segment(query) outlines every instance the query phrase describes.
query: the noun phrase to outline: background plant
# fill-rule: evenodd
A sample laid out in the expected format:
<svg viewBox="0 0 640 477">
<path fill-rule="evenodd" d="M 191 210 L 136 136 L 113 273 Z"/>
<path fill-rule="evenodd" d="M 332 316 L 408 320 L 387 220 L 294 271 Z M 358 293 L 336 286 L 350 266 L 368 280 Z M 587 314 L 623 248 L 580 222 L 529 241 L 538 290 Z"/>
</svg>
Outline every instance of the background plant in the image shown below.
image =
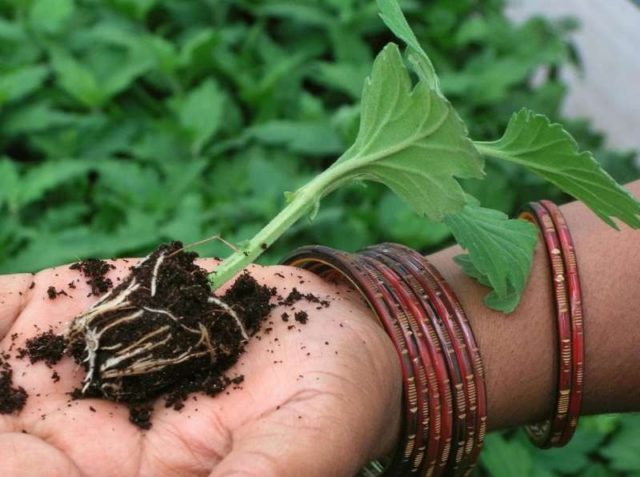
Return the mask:
<svg viewBox="0 0 640 477">
<path fill-rule="evenodd" d="M 364 0 L 271 1 L 71 0 L 0 0 L 0 215 L 0 272 L 30 271 L 88 256 L 135 255 L 145 253 L 161 240 L 180 239 L 188 243 L 217 232 L 236 243 L 250 236 L 283 206 L 282 190 L 293 190 L 330 164 L 353 140 L 357 131 L 361 88 L 376 53 L 393 37 L 378 19 L 375 3 Z M 578 60 L 566 38 L 575 22 L 535 19 L 516 27 L 504 19 L 504 1 L 403 2 L 403 9 L 437 68 L 444 92 L 469 125 L 473 139 L 499 138 L 512 112 L 524 105 L 555 119 L 566 88 L 558 79 L 558 67 Z M 272 262 L 299 244 L 320 243 L 348 250 L 384 240 L 394 240 L 428 252 L 451 241 L 445 227 L 425 224 L 380 185 L 341 190 L 326 199 L 314 223 L 294 227 L 264 259 Z M 639 470 L 640 431 L 634 416 L 588 419 L 569 448 L 540 455 L 517 434 L 492 435 L 483 458 L 484 471 L 494 475 L 631 475 Z M 487 163 L 488 180 L 463 184 L 487 206 L 511 213 L 524 201 L 546 197 L 561 201 L 566 199 L 541 180 L 510 164 Z M 583 121 L 566 123 L 584 149 L 590 149 L 619 182 L 638 177 L 632 154 L 602 149 L 602 138 Z M 203 254 L 227 254 L 217 243 L 200 247 Z"/>
</svg>

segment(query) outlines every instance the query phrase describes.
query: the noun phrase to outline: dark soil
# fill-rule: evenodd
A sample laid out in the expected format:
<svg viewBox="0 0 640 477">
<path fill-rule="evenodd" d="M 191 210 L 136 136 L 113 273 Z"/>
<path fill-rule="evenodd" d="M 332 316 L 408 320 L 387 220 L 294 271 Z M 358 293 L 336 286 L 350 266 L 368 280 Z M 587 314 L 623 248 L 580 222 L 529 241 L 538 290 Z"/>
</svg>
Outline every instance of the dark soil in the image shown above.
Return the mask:
<svg viewBox="0 0 640 477">
<path fill-rule="evenodd" d="M 140 263 L 115 287 L 104 275 L 114 267 L 104 261 L 92 259 L 74 264 L 70 268 L 81 271 L 88 281 L 93 294 L 105 294 L 91 308 L 72 320 L 64 336 L 48 331 L 28 340 L 17 356 L 28 357 L 32 364 L 41 361 L 52 367 L 66 352 L 88 372 L 81 386 L 69 393 L 73 399 L 102 398 L 127 404 L 130 410 L 130 421 L 143 429 L 151 427 L 152 402 L 162 395 L 166 406 L 179 410 L 191 393 L 200 392 L 213 396 L 230 387 L 241 387 L 244 376 L 231 377 L 225 374 L 241 355 L 250 337 L 257 333 L 274 305 L 288 306 L 296 322 L 304 325 L 309 317 L 306 311 L 297 311 L 291 306 L 303 299 L 321 308 L 329 306 L 329 302 L 309 293 L 305 295 L 294 288 L 286 297 L 278 296 L 275 290 L 259 284 L 247 273 L 242 274 L 223 296 L 212 295 L 207 271 L 195 264 L 196 253 L 184 251 L 181 242 L 172 242 L 161 246 Z M 28 398 L 24 389 L 11 387 L 11 369 L 5 365 L 0 376 L 0 412 L 19 410 Z M 281 316 L 283 321 L 289 321 L 290 315 L 284 311 Z M 60 378 L 55 371 L 51 378 L 55 381 Z M 61 293 L 51 287 L 53 293 L 57 296 Z"/>
<path fill-rule="evenodd" d="M 115 269 L 115 266 L 99 259 L 90 258 L 73 264 L 68 268 L 74 270 L 78 270 L 88 279 L 86 283 L 91 287 L 91 295 L 100 296 L 108 291 L 113 287 L 113 283 L 111 279 L 104 277 L 110 270 Z M 75 288 L 75 285 L 72 286 L 73 281 L 68 285 L 72 288 Z"/>
<path fill-rule="evenodd" d="M 12 383 L 13 370 L 6 360 L 9 356 L 0 356 L 0 414 L 9 414 L 19 412 L 24 406 L 27 400 L 28 394 L 22 387 L 14 387 Z"/>
<path fill-rule="evenodd" d="M 55 299 L 60 295 L 68 296 L 68 294 L 63 290 L 58 290 L 53 286 L 49 286 L 47 290 L 47 294 L 49 298 L 49 299 L 53 300 Z"/>
<path fill-rule="evenodd" d="M 129 411 L 130 409 L 129 419 L 133 424 L 143 429 L 147 430 L 151 428 L 152 405 L 131 405 Z"/>
<path fill-rule="evenodd" d="M 195 264 L 196 253 L 182 251 L 182 243 L 175 242 L 160 247 L 131 270 L 131 274 L 86 312 L 73 320 L 68 333 L 68 351 L 88 372 L 82 387 L 73 394 L 77 397 L 99 397 L 131 404 L 133 422 L 146 426 L 145 413 L 141 405 L 164 393 L 167 405 L 178 408 L 189 393 L 199 391 L 214 396 L 233 381 L 223 373 L 238 360 L 250 336 L 256 333 L 272 307 L 269 302 L 274 291 L 259 284 L 247 273 L 241 275 L 223 297 L 212 296 L 206 271 Z"/>
<path fill-rule="evenodd" d="M 306 324 L 308 320 L 308 313 L 304 311 L 299 311 L 294 314 L 294 317 L 296 321 L 302 324 Z"/>
<path fill-rule="evenodd" d="M 26 347 L 19 350 L 18 357 L 21 358 L 27 356 L 32 364 L 43 360 L 49 366 L 56 364 L 63 356 L 66 346 L 66 341 L 63 336 L 57 334 L 50 330 L 26 341 Z"/>
</svg>

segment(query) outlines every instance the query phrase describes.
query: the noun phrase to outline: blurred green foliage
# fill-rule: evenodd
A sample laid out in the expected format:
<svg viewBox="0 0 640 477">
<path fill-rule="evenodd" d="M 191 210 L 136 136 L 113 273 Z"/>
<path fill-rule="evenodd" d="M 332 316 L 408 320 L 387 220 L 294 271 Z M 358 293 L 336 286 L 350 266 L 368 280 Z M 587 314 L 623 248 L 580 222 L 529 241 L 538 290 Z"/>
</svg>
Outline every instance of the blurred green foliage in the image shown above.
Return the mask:
<svg viewBox="0 0 640 477">
<path fill-rule="evenodd" d="M 271 0 L 0 0 L 0 273 L 35 270 L 89 256 L 142 255 L 161 241 L 177 239 L 190 243 L 218 233 L 236 244 L 249 237 L 282 207 L 284 190 L 293 190 L 330 163 L 350 144 L 357 130 L 360 89 L 377 51 L 393 38 L 377 17 L 375 2 L 364 0 L 309 0 L 298 2 Z M 557 120 L 565 89 L 557 74 L 560 66 L 579 62 L 567 38 L 576 22 L 534 19 L 516 26 L 504 18 L 504 0 L 436 0 L 403 2 L 409 21 L 435 63 L 444 91 L 471 128 L 473 139 L 499 138 L 511 113 L 524 105 Z M 586 419 L 573 442 L 567 449 L 542 452 L 531 448 L 520 432 L 490 435 L 480 471 L 493 476 L 640 476 L 640 418 L 610 416 Z M 446 228 L 420 220 L 380 185 L 339 191 L 327 199 L 313 223 L 296 225 L 265 259 L 273 262 L 295 246 L 316 242 L 348 250 L 384 240 L 398 241 L 428 252 L 450 240 Z M 489 180 L 464 184 L 487 206 L 513 213 L 524 201 L 541 198 L 566 199 L 541 180 L 507 164 L 488 163 Z M 604 150 L 602 137 L 590 129 L 588 121 L 564 122 L 585 149 L 591 149 L 615 178 L 623 183 L 639 176 L 633 153 Z M 224 255 L 228 252 L 216 242 L 197 248 L 203 254 Z"/>
</svg>

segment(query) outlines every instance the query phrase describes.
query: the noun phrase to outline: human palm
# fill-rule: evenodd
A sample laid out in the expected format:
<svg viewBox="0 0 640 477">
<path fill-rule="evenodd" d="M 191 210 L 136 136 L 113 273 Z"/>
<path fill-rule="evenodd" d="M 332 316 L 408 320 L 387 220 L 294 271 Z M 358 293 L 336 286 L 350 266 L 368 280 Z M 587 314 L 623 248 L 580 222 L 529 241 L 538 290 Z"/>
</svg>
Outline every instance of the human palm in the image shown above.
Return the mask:
<svg viewBox="0 0 640 477">
<path fill-rule="evenodd" d="M 83 279 L 77 280 L 75 290 L 67 286 L 80 275 L 66 267 L 48 269 L 34 276 L 28 274 L 0 276 L 0 350 L 6 352 L 13 345 L 9 361 L 14 371 L 14 385 L 23 387 L 30 395 L 26 405 L 18 415 L 0 415 L 0 475 L 9 477 L 22 476 L 246 476 L 352 476 L 367 460 L 391 451 L 397 430 L 400 398 L 399 366 L 390 342 L 360 300 L 348 288 L 326 282 L 309 273 L 288 267 L 251 267 L 251 274 L 259 281 L 286 295 L 294 285 L 302 292 L 331 297 L 331 305 L 321 310 L 303 300 L 295 304 L 296 309 L 308 311 L 310 321 L 305 325 L 281 320 L 282 307 L 275 308 L 268 319 L 271 331 L 251 340 L 244 355 L 228 374 L 245 376 L 244 383 L 213 398 L 195 393 L 180 412 L 165 408 L 161 399 L 154 406 L 151 430 L 145 431 L 131 424 L 125 406 L 99 399 L 70 400 L 68 393 L 79 385 L 85 372 L 68 357 L 51 369 L 43 363 L 30 364 L 27 359 L 16 359 L 17 350 L 29 338 L 51 327 L 59 333 L 67 322 L 94 302 Z M 129 263 L 117 260 L 111 278 L 123 275 Z M 69 294 L 50 299 L 45 292 L 50 285 Z M 51 379 L 54 369 L 61 378 L 56 383 Z M 201 266 L 212 267 L 214 262 L 203 260 Z"/>
</svg>

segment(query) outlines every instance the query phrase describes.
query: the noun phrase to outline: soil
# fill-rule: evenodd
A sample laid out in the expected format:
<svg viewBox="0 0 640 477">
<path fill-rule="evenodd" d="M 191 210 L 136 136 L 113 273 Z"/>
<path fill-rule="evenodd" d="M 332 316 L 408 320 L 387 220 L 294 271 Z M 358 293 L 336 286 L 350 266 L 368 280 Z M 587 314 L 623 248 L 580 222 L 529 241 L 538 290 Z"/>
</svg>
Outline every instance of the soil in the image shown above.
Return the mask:
<svg viewBox="0 0 640 477">
<path fill-rule="evenodd" d="M 22 349 L 18 350 L 18 357 L 21 358 L 27 356 L 32 364 L 42 360 L 50 367 L 58 362 L 63 356 L 66 346 L 66 341 L 64 337 L 56 334 L 51 330 L 26 340 L 26 347 Z"/>
<path fill-rule="evenodd" d="M 99 296 L 105 293 L 113 287 L 113 281 L 105 276 L 110 270 L 115 269 L 115 266 L 99 259 L 90 258 L 73 264 L 69 268 L 72 270 L 78 270 L 88 279 L 86 283 L 90 286 L 91 290 L 90 295 Z M 76 288 L 72 281 L 69 285 L 70 288 Z"/>
<path fill-rule="evenodd" d="M 72 321 L 63 336 L 48 331 L 28 340 L 17 356 L 28 357 L 32 364 L 42 360 L 50 367 L 56 364 L 66 353 L 87 371 L 82 385 L 70 393 L 71 399 L 102 398 L 126 404 L 130 410 L 130 421 L 143 429 L 151 428 L 152 402 L 162 395 L 166 406 L 179 410 L 191 393 L 200 392 L 213 396 L 230 387 L 241 387 L 244 376 L 231 377 L 225 374 L 241 355 L 250 337 L 256 334 L 274 306 L 286 305 L 298 324 L 305 324 L 309 317 L 306 311 L 296 311 L 293 305 L 302 299 L 315 304 L 320 308 L 329 306 L 329 302 L 314 295 L 300 293 L 295 287 L 286 297 L 278 296 L 275 289 L 260 285 L 249 273 L 243 273 L 223 296 L 212 295 L 207 271 L 195 264 L 196 253 L 184 251 L 181 242 L 172 242 L 161 246 L 135 266 L 130 267 L 130 274 L 115 287 L 105 276 L 114 266 L 100 260 L 90 259 L 70 266 L 87 277 L 93 294 L 103 295 L 93 306 Z M 11 387 L 11 369 L 5 364 L 0 375 L 0 412 L 15 412 L 23 406 L 28 396 L 24 389 Z M 280 317 L 287 322 L 290 315 L 284 311 Z M 55 371 L 51 377 L 55 381 L 60 378 Z M 53 288 L 56 297 L 61 293 Z"/>
<path fill-rule="evenodd" d="M 86 369 L 87 375 L 80 391 L 82 397 L 101 397 L 116 401 L 135 404 L 144 403 L 164 393 L 168 394 L 174 405 L 190 392 L 201 391 L 212 394 L 224 389 L 223 373 L 238 360 L 249 337 L 257 331 L 271 309 L 269 302 L 272 292 L 267 287 L 259 285 L 249 274 L 242 274 L 223 297 L 217 298 L 212 295 L 206 271 L 194 263 L 196 253 L 182 251 L 182 243 L 174 242 L 160 247 L 131 270 L 131 274 L 86 312 L 73 320 L 68 333 L 68 347 L 74 359 Z"/>
<path fill-rule="evenodd" d="M 19 412 L 24 406 L 27 400 L 28 396 L 27 392 L 21 387 L 14 387 L 12 383 L 12 378 L 13 372 L 11 366 L 6 361 L 9 357 L 5 355 L 0 356 L 0 414 L 9 414 Z"/>
</svg>

